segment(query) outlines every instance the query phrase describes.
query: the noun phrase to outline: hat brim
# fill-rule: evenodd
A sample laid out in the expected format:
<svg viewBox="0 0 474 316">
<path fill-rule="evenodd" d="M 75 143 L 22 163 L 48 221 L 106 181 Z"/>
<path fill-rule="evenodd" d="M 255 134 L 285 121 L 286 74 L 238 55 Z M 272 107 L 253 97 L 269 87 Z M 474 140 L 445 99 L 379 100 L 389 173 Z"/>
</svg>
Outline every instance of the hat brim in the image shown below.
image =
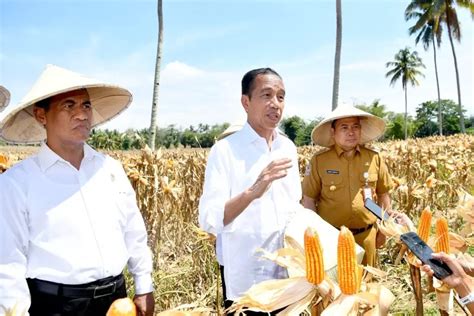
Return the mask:
<svg viewBox="0 0 474 316">
<path fill-rule="evenodd" d="M 1 112 L 8 106 L 10 99 L 10 92 L 4 87 L 0 85 L 0 112 Z"/>
<path fill-rule="evenodd" d="M 0 137 L 10 143 L 25 144 L 37 143 L 46 139 L 46 132 L 43 126 L 35 120 L 33 109 L 36 103 L 54 96 L 65 93 L 82 89 L 87 89 L 93 109 L 91 127 L 96 127 L 110 120 L 125 110 L 130 104 L 132 100 L 132 95 L 127 89 L 83 76 L 57 66 L 52 65 L 48 65 L 35 84 L 22 101 L 7 114 L 1 122 Z"/>
<path fill-rule="evenodd" d="M 23 144 L 29 144 L 41 142 L 46 139 L 46 132 L 43 126 L 35 119 L 33 111 L 35 103 L 48 98 L 52 96 L 80 89 L 85 89 L 88 91 L 93 110 L 92 111 L 92 122 L 91 127 L 96 127 L 107 122 L 125 110 L 130 104 L 132 100 L 132 95 L 126 90 L 122 88 L 114 86 L 102 86 L 100 87 L 81 87 L 58 92 L 30 102 L 27 104 L 20 104 L 17 110 L 12 112 L 6 116 L 4 125 L 2 128 L 2 137 L 8 142 Z"/>
<path fill-rule="evenodd" d="M 384 134 L 386 124 L 384 120 L 371 114 L 355 108 L 352 108 L 346 111 L 335 109 L 330 116 L 325 119 L 315 126 L 312 132 L 312 139 L 313 143 L 324 147 L 331 147 L 334 143 L 334 139 L 331 134 L 331 125 L 333 121 L 340 119 L 352 117 L 360 117 L 361 133 L 360 145 L 377 139 Z"/>
</svg>

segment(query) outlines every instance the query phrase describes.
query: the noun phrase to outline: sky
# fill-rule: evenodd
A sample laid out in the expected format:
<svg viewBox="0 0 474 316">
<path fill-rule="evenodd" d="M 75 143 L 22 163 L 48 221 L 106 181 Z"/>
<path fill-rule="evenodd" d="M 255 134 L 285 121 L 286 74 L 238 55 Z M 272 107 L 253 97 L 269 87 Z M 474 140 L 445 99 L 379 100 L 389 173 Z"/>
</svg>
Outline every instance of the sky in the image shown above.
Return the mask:
<svg viewBox="0 0 474 316">
<path fill-rule="evenodd" d="M 165 127 L 172 124 L 184 128 L 201 123 L 208 124 L 230 123 L 245 120 L 245 113 L 240 103 L 242 76 L 250 69 L 268 67 L 275 69 L 283 78 L 286 90 L 286 104 L 284 116 L 297 115 L 309 121 L 330 114 L 331 107 L 336 25 L 335 0 L 163 0 L 164 38 L 159 97 L 158 126 Z M 10 108 L 21 101 L 32 86 L 47 64 L 54 64 L 85 75 L 124 86 L 133 92 L 134 101 L 125 112 L 102 127 L 111 129 L 148 128 L 150 121 L 158 30 L 156 0 L 0 0 L 0 84 L 8 88 L 12 94 Z M 421 44 L 415 46 L 415 38 L 408 35 L 408 28 L 415 23 L 404 21 L 404 12 L 409 0 L 342 0 L 343 27 L 339 103 L 358 104 L 369 104 L 378 99 L 389 111 L 404 112 L 404 95 L 400 81 L 393 87 L 385 74 L 388 70 L 385 65 L 401 49 L 408 47 L 417 50 L 426 67 L 419 87 L 408 87 L 408 112 L 414 116 L 417 105 L 437 98 L 432 48 L 425 52 Z M 458 9 L 463 34 L 461 43 L 455 45 L 461 80 L 462 102 L 469 115 L 474 115 L 473 53 L 474 49 L 473 22 L 466 9 Z M 441 97 L 457 101 L 456 82 L 452 53 L 446 33 L 438 55 Z M 8 113 L 8 108 L 0 115 L 0 119 Z"/>
</svg>

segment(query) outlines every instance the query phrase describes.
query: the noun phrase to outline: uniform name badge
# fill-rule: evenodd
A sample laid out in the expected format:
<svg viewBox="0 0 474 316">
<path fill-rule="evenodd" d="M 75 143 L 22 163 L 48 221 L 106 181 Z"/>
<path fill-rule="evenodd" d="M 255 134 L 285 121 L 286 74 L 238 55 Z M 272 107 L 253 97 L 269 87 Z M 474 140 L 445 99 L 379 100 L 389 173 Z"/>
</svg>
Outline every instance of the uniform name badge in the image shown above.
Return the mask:
<svg viewBox="0 0 474 316">
<path fill-rule="evenodd" d="M 365 183 L 363 189 L 363 195 L 364 201 L 367 199 L 372 199 L 372 190 L 368 184 L 368 180 L 369 176 L 368 172 L 364 172 L 363 177 L 364 175 Z"/>
</svg>

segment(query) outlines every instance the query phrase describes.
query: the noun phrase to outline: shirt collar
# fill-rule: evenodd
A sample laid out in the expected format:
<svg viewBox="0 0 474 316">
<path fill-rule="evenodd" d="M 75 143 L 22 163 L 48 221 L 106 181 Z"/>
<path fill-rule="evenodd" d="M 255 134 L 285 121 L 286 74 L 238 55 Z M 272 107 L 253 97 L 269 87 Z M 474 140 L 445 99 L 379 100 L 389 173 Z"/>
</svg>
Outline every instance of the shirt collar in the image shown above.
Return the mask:
<svg viewBox="0 0 474 316">
<path fill-rule="evenodd" d="M 337 156 L 340 157 L 344 152 L 344 151 L 339 145 L 335 144 L 334 146 Z M 356 154 L 359 153 L 360 153 L 360 145 L 357 145 L 355 149 L 356 150 Z"/>
<path fill-rule="evenodd" d="M 251 143 L 258 140 L 262 140 L 266 142 L 266 140 L 262 137 L 252 128 L 248 122 L 246 122 L 242 128 L 241 130 L 243 138 L 250 143 Z M 273 144 L 277 141 L 280 136 L 276 129 L 273 132 Z"/>
<path fill-rule="evenodd" d="M 67 163 L 69 163 L 52 150 L 49 147 L 46 142 L 42 142 L 40 149 L 37 156 L 40 168 L 43 172 L 45 171 L 57 162 L 60 161 Z M 85 160 L 87 161 L 92 160 L 95 156 L 100 155 L 87 144 L 84 144 L 84 154 L 83 161 Z"/>
</svg>

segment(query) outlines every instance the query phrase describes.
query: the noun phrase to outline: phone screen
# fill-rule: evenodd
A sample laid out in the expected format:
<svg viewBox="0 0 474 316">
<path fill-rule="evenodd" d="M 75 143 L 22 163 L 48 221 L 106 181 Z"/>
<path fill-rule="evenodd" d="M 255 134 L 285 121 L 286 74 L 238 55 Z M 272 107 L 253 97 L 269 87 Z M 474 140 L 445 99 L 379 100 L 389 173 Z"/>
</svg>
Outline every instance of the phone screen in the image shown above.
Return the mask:
<svg viewBox="0 0 474 316">
<path fill-rule="evenodd" d="M 368 198 L 366 198 L 364 204 L 365 208 L 367 209 L 372 213 L 378 218 L 381 220 L 387 220 L 389 217 L 388 213 L 384 212 L 382 218 L 382 210 L 380 206 L 375 203 L 372 199 Z"/>
<path fill-rule="evenodd" d="M 409 232 L 401 235 L 400 238 L 407 246 L 410 251 L 412 251 L 415 256 L 421 260 L 423 264 L 428 264 L 432 269 L 434 273 L 435 277 L 441 280 L 448 276 L 452 274 L 451 269 L 443 262 L 439 260 L 432 258 L 433 251 L 417 234 L 413 232 Z"/>
</svg>

